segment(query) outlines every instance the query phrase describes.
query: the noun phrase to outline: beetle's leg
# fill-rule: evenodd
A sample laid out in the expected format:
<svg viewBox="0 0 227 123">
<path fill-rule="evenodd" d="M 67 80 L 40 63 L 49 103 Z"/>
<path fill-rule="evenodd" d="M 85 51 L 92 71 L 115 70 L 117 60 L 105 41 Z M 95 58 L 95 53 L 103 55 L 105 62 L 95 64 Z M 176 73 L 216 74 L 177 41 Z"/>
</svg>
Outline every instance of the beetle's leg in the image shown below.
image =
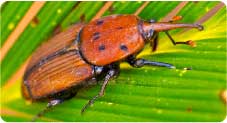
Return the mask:
<svg viewBox="0 0 227 123">
<path fill-rule="evenodd" d="M 48 103 L 46 107 L 36 115 L 33 117 L 32 121 L 35 121 L 36 119 L 42 117 L 40 116 L 44 116 L 42 115 L 53 107 L 65 101 L 66 100 L 70 99 L 76 95 L 77 91 L 73 89 L 72 89 L 68 91 L 64 91 L 57 94 L 57 97 L 50 97 L 52 98 Z"/>
<path fill-rule="evenodd" d="M 190 40 L 185 42 L 175 42 L 174 40 L 168 32 L 169 31 L 165 31 L 166 34 L 171 41 L 174 45 L 180 44 L 184 44 L 189 45 L 193 47 L 196 47 L 196 43 L 195 42 Z"/>
<path fill-rule="evenodd" d="M 153 42 L 151 41 L 150 43 L 152 44 L 150 44 L 152 48 L 153 53 L 155 51 L 156 51 L 158 45 L 159 35 L 157 32 L 154 36 Z"/>
<path fill-rule="evenodd" d="M 104 95 L 104 92 L 106 87 L 108 83 L 111 78 L 115 77 L 119 70 L 120 69 L 110 69 L 107 73 L 104 79 L 104 81 L 101 88 L 100 93 L 99 91 L 98 95 L 95 96 L 90 100 L 89 101 L 82 109 L 81 111 L 81 115 L 90 105 L 92 105 L 96 99 Z"/>
<path fill-rule="evenodd" d="M 49 101 L 46 107 L 36 115 L 32 118 L 32 122 L 34 122 L 36 119 L 42 117 L 40 116 L 44 116 L 42 115 L 53 107 L 63 102 L 65 100 L 63 99 L 55 99 L 50 101 Z"/>
<path fill-rule="evenodd" d="M 127 61 L 131 66 L 135 67 L 139 68 L 137 67 L 142 67 L 146 65 L 149 66 L 153 66 L 166 67 L 171 69 L 175 68 L 175 66 L 171 64 L 162 62 L 149 61 L 141 58 L 136 59 L 133 55 L 132 57 L 129 57 Z"/>
</svg>

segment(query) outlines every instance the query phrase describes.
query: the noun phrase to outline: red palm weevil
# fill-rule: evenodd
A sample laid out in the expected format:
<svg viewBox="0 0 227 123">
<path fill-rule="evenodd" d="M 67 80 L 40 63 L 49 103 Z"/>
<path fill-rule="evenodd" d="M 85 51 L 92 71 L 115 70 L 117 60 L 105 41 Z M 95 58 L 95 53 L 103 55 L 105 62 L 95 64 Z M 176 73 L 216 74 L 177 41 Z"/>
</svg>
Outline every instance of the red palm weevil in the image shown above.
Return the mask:
<svg viewBox="0 0 227 123">
<path fill-rule="evenodd" d="M 42 45 L 34 53 L 27 67 L 22 85 L 22 91 L 24 98 L 36 101 L 48 99 L 49 101 L 46 109 L 47 109 L 75 96 L 79 89 L 85 86 L 89 83 L 97 82 L 99 77 L 103 77 L 103 83 L 100 92 L 95 96 L 82 108 L 82 112 L 99 97 L 103 96 L 106 87 L 110 79 L 118 75 L 120 62 L 125 61 L 129 63 L 132 67 L 157 66 L 171 68 L 176 68 L 172 65 L 167 63 L 152 61 L 140 58 L 136 58 L 137 54 L 144 48 L 145 44 L 150 43 L 153 51 L 156 50 L 158 42 L 158 32 L 165 32 L 174 45 L 179 44 L 193 45 L 193 41 L 175 42 L 167 31 L 178 28 L 196 28 L 203 31 L 203 26 L 196 24 L 191 24 L 173 23 L 173 21 L 165 22 L 145 21 L 134 15 L 112 15 L 95 20 L 87 24 L 81 23 L 72 26 L 62 33 L 58 34 Z M 41 115 L 45 111 L 41 112 L 36 116 Z"/>
</svg>

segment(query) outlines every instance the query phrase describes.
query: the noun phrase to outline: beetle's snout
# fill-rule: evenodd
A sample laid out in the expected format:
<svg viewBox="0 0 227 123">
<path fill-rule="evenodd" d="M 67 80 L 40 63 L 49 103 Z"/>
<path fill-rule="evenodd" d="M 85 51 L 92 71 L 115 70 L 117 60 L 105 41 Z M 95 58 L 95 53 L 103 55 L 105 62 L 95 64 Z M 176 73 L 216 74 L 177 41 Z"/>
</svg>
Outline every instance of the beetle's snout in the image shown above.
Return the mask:
<svg viewBox="0 0 227 123">
<path fill-rule="evenodd" d="M 153 30 L 157 32 L 166 31 L 175 29 L 180 28 L 196 28 L 201 31 L 202 30 L 205 28 L 201 25 L 199 24 L 192 24 L 178 23 L 162 22 L 158 22 L 156 23 L 144 23 L 143 26 L 144 31 L 147 32 L 152 29 Z"/>
</svg>

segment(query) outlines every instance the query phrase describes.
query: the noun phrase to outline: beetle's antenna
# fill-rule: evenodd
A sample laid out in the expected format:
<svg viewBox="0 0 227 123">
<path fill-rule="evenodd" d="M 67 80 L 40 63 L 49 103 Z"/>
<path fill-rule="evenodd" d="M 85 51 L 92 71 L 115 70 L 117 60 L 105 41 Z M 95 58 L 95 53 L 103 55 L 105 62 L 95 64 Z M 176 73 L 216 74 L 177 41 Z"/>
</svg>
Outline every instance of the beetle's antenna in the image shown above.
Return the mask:
<svg viewBox="0 0 227 123">
<path fill-rule="evenodd" d="M 196 47 L 196 43 L 194 41 L 190 40 L 182 42 L 183 41 L 177 42 L 176 42 L 168 32 L 169 31 L 165 31 L 165 33 L 171 41 L 173 44 L 174 45 L 180 44 L 184 44 L 188 45 L 192 47 Z"/>
<path fill-rule="evenodd" d="M 56 105 L 61 103 L 62 101 L 63 103 L 63 100 L 57 99 L 56 100 L 52 100 L 49 102 L 48 103 L 46 107 L 32 118 L 31 122 L 37 121 L 36 120 L 44 115 L 44 113 L 45 113 L 53 107 L 56 106 Z"/>
</svg>

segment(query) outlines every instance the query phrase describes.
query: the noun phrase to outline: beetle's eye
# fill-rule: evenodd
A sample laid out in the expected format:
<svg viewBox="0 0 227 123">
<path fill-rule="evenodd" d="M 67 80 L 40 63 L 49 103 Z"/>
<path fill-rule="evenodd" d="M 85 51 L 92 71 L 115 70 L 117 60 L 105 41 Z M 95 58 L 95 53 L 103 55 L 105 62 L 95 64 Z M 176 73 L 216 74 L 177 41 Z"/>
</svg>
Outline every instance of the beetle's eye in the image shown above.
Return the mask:
<svg viewBox="0 0 227 123">
<path fill-rule="evenodd" d="M 147 22 L 151 23 L 155 23 L 157 21 L 153 19 L 152 19 Z"/>
</svg>

